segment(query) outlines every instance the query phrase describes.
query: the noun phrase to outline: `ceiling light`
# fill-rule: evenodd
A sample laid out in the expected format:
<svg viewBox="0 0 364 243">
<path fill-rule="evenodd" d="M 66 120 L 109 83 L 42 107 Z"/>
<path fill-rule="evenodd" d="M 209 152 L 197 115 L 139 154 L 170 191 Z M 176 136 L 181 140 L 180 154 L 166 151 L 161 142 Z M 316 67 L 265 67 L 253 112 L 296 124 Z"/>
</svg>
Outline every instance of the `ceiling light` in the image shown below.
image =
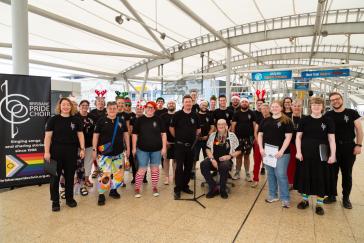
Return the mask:
<svg viewBox="0 0 364 243">
<path fill-rule="evenodd" d="M 118 15 L 120 16 L 116 16 L 115 19 L 116 22 L 121 25 L 123 22 L 123 20 L 122 15 Z"/>
<path fill-rule="evenodd" d="M 163 41 L 166 37 L 166 34 L 165 33 L 162 33 L 161 32 L 160 37 Z"/>
<path fill-rule="evenodd" d="M 328 31 L 325 30 L 321 32 L 321 36 L 323 37 L 327 37 L 328 35 Z"/>
</svg>

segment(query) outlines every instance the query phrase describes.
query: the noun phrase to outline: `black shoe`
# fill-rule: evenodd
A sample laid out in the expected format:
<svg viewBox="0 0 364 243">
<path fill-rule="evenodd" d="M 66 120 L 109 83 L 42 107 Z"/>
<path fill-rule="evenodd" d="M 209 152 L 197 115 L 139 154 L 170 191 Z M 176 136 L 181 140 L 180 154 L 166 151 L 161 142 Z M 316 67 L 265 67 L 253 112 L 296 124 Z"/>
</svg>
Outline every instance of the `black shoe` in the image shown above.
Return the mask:
<svg viewBox="0 0 364 243">
<path fill-rule="evenodd" d="M 124 184 L 123 182 L 122 187 L 124 187 L 125 189 L 126 185 L 125 182 Z"/>
<path fill-rule="evenodd" d="M 261 175 L 265 175 L 265 169 L 266 168 L 262 167 L 260 173 Z"/>
<path fill-rule="evenodd" d="M 217 189 L 213 189 L 215 190 L 211 190 L 206 194 L 206 198 L 213 198 L 219 194 L 219 190 Z"/>
<path fill-rule="evenodd" d="M 100 206 L 105 205 L 105 198 L 104 194 L 99 194 L 98 201 L 98 205 Z"/>
<path fill-rule="evenodd" d="M 174 200 L 178 200 L 181 199 L 181 193 L 179 192 L 174 192 Z"/>
<path fill-rule="evenodd" d="M 225 191 L 221 191 L 220 194 L 223 199 L 227 199 L 228 197 L 228 193 Z"/>
<path fill-rule="evenodd" d="M 115 199 L 120 199 L 121 196 L 120 195 L 117 191 L 116 189 L 111 189 L 109 195 L 111 197 Z"/>
<path fill-rule="evenodd" d="M 352 209 L 352 205 L 349 199 L 343 199 L 343 207 L 347 209 Z"/>
<path fill-rule="evenodd" d="M 52 202 L 52 211 L 55 212 L 60 211 L 60 204 L 57 200 L 57 202 Z"/>
<path fill-rule="evenodd" d="M 302 200 L 297 206 L 298 209 L 305 209 L 309 206 L 309 202 L 305 200 Z"/>
<path fill-rule="evenodd" d="M 66 205 L 67 205 L 72 208 L 77 206 L 77 202 L 73 199 L 68 199 L 70 200 L 66 200 Z"/>
<path fill-rule="evenodd" d="M 133 178 L 131 182 L 131 184 L 135 184 L 135 179 Z"/>
<path fill-rule="evenodd" d="M 316 210 L 315 211 L 317 215 L 324 215 L 324 209 L 320 206 L 316 206 Z"/>
<path fill-rule="evenodd" d="M 328 197 L 324 198 L 323 203 L 326 204 L 330 204 L 336 202 L 336 197 L 334 196 L 326 196 Z"/>
<path fill-rule="evenodd" d="M 181 191 L 184 191 L 182 192 L 189 194 L 193 194 L 193 191 L 188 188 L 185 189 Z"/>
</svg>

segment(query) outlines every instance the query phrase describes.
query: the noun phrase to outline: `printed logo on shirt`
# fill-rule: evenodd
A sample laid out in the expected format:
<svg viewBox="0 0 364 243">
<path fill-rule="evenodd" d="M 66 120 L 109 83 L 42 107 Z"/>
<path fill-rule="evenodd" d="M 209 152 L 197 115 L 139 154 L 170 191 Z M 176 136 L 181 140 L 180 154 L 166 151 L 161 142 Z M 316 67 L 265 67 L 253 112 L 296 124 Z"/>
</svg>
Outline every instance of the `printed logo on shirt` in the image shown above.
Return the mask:
<svg viewBox="0 0 364 243">
<path fill-rule="evenodd" d="M 153 125 L 153 127 L 156 128 L 157 126 L 157 124 L 154 120 Z"/>
<path fill-rule="evenodd" d="M 229 118 L 229 113 L 224 113 L 226 114 L 226 118 Z"/>
<path fill-rule="evenodd" d="M 249 113 L 248 115 L 248 119 L 250 120 L 251 119 L 251 115 Z"/>
<path fill-rule="evenodd" d="M 122 123 L 120 122 L 118 124 L 120 129 L 122 127 Z"/>
<path fill-rule="evenodd" d="M 321 126 L 322 130 L 324 131 L 326 128 L 326 124 L 322 123 Z"/>
<path fill-rule="evenodd" d="M 72 131 L 75 129 L 75 124 L 71 122 L 70 126 Z"/>
<path fill-rule="evenodd" d="M 206 118 L 206 122 L 209 122 L 209 118 L 207 116 Z"/>
<path fill-rule="evenodd" d="M 194 124 L 195 122 L 193 118 L 191 118 L 191 123 Z"/>
<path fill-rule="evenodd" d="M 349 117 L 346 115 L 344 115 L 344 119 L 347 124 L 349 120 Z"/>
<path fill-rule="evenodd" d="M 125 120 L 124 116 L 121 116 L 121 119 L 124 120 Z"/>
<path fill-rule="evenodd" d="M 278 122 L 277 125 L 278 128 L 280 128 L 282 124 L 280 123 L 282 122 Z"/>
</svg>

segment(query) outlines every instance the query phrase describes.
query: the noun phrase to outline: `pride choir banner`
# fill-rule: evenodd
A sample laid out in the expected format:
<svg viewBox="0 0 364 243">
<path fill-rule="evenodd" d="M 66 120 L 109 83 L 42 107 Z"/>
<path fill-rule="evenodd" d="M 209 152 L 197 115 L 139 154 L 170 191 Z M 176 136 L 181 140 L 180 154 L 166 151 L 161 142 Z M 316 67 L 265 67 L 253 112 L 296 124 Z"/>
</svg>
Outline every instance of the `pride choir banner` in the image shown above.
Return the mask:
<svg viewBox="0 0 364 243">
<path fill-rule="evenodd" d="M 0 140 L 0 188 L 24 185 L 40 184 L 49 182 L 49 176 L 44 173 L 43 155 L 44 149 L 44 143 L 43 145 L 45 123 L 50 116 L 50 97 L 51 81 L 49 77 L 43 77 L 19 75 L 0 74 L 0 129 L 1 133 Z"/>
</svg>

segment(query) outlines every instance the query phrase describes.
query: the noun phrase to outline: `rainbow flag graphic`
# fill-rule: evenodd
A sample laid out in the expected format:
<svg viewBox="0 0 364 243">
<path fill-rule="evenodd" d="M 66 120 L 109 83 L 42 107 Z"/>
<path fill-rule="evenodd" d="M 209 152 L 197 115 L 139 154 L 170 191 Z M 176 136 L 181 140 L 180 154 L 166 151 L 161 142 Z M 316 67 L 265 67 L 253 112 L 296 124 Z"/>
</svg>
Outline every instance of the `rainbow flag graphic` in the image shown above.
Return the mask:
<svg viewBox="0 0 364 243">
<path fill-rule="evenodd" d="M 30 153 L 26 154 L 17 154 L 17 157 L 21 159 L 25 164 L 25 167 L 16 175 L 19 176 L 28 176 L 32 175 L 43 174 L 44 172 L 44 164 L 43 153 Z"/>
</svg>

